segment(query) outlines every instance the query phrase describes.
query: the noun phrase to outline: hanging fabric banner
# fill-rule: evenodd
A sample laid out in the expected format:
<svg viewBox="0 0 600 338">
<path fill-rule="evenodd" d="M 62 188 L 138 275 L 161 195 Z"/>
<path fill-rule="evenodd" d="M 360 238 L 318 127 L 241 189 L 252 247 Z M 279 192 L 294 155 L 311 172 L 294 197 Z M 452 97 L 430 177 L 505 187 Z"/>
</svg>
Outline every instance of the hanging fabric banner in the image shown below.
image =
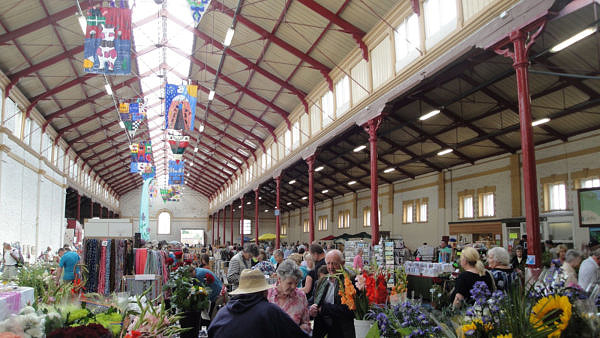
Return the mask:
<svg viewBox="0 0 600 338">
<path fill-rule="evenodd" d="M 169 133 L 167 139 L 175 160 L 178 162 L 182 159 L 185 150 L 189 144 L 189 136 L 186 136 L 175 133 Z"/>
<path fill-rule="evenodd" d="M 124 124 L 126 129 L 132 138 L 134 136 L 137 130 L 146 117 L 146 114 L 144 110 L 142 105 L 138 102 L 133 103 L 121 102 L 119 105 L 119 111 L 120 117 Z"/>
<path fill-rule="evenodd" d="M 87 26 L 86 30 L 84 46 L 84 57 L 83 68 L 86 73 L 90 73 L 112 75 L 127 75 L 131 73 L 131 10 L 127 8 L 97 7 L 87 10 L 86 15 Z"/>
<path fill-rule="evenodd" d="M 211 0 L 188 0 L 188 4 L 190 5 L 190 9 L 196 26 L 199 24 L 202 17 L 207 10 Z"/>
<path fill-rule="evenodd" d="M 137 143 L 133 143 L 130 147 L 130 158 L 131 156 L 130 172 L 135 173 L 140 173 L 144 179 L 151 178 L 155 176 L 155 167 L 152 165 L 153 157 L 151 142 L 147 141 L 145 142 Z"/>
<path fill-rule="evenodd" d="M 141 239 L 148 241 L 150 240 L 149 213 L 149 192 L 148 194 L 150 184 L 153 180 L 153 178 L 144 179 L 144 181 L 141 196 L 139 218 L 139 231 L 141 235 Z"/>
<path fill-rule="evenodd" d="M 169 164 L 169 173 L 168 184 L 171 185 L 182 185 L 184 182 L 184 162 L 170 160 L 168 166 Z"/>
<path fill-rule="evenodd" d="M 175 130 L 193 130 L 194 124 L 197 95 L 197 85 L 179 85 L 167 84 L 165 92 L 165 128 Z"/>
<path fill-rule="evenodd" d="M 182 189 L 180 185 L 173 185 L 166 188 L 161 188 L 160 191 L 163 202 L 172 201 L 176 202 L 180 201 L 182 194 Z"/>
</svg>

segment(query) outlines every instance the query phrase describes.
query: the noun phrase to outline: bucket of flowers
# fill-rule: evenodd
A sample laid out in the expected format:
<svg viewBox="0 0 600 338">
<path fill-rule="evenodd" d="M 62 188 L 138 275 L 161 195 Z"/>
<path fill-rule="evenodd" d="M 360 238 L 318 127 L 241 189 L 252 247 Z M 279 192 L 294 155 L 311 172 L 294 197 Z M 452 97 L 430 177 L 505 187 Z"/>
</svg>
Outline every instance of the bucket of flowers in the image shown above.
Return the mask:
<svg viewBox="0 0 600 338">
<path fill-rule="evenodd" d="M 208 297 L 210 289 L 203 284 L 200 280 L 196 278 L 195 271 L 191 266 L 182 266 L 170 273 L 170 277 L 168 281 L 164 286 L 164 290 L 169 292 L 171 296 L 171 305 L 175 306 L 180 317 L 179 323 L 182 328 L 189 328 L 189 331 L 181 333 L 180 337 L 197 337 L 199 332 L 200 318 L 201 311 L 207 309 L 210 305 Z"/>
<path fill-rule="evenodd" d="M 371 306 L 375 304 L 385 304 L 388 299 L 387 281 L 389 277 L 389 273 L 385 270 L 375 267 L 372 272 L 366 269 L 360 274 L 356 276 L 354 284 L 351 276 L 347 271 L 343 270 L 339 280 L 340 285 L 339 292 L 342 304 L 346 305 L 354 314 L 354 321 L 356 337 L 365 337 L 372 325 L 372 320 L 365 318 Z"/>
</svg>

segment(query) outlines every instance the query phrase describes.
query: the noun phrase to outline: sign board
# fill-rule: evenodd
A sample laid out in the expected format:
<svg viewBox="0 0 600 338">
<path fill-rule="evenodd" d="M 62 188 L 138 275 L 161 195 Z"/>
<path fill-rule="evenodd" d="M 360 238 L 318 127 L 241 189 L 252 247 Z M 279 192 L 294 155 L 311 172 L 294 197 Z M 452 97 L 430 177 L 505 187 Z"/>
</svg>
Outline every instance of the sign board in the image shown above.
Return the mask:
<svg viewBox="0 0 600 338">
<path fill-rule="evenodd" d="M 526 265 L 535 265 L 536 259 L 535 260 L 535 255 L 529 255 L 527 256 Z"/>
<path fill-rule="evenodd" d="M 512 232 L 513 233 L 509 233 L 509 238 L 512 239 L 518 239 L 518 233 Z"/>
<path fill-rule="evenodd" d="M 274 215 L 277 216 L 281 215 L 280 214 L 280 210 L 276 209 L 274 211 Z"/>
</svg>

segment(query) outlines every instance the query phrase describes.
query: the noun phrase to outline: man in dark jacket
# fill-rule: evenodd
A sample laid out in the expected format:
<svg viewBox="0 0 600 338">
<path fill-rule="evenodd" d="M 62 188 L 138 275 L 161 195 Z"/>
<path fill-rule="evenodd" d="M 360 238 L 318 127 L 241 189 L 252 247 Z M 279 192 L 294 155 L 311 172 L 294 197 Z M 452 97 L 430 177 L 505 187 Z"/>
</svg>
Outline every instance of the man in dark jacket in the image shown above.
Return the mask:
<svg viewBox="0 0 600 338">
<path fill-rule="evenodd" d="M 339 280 L 335 277 L 328 277 L 320 280 L 315 287 L 314 303 L 310 308 L 310 315 L 315 318 L 313 332 L 313 337 L 344 338 L 351 338 L 355 337 L 354 324 L 353 322 L 354 316 L 353 312 L 345 305 L 341 303 L 341 298 L 338 293 L 339 289 Z M 327 252 L 325 259 L 329 275 L 333 276 L 343 269 L 344 263 L 344 259 L 343 254 L 337 249 Z M 352 281 L 355 277 L 351 275 Z"/>
<path fill-rule="evenodd" d="M 281 337 L 309 337 L 278 305 L 267 302 L 267 291 L 269 287 L 263 274 L 258 270 L 244 269 L 241 274 L 238 288 L 229 294 L 233 297 L 217 314 L 209 326 L 208 333 L 209 337 L 228 338 L 235 338 L 242 337 L 246 338 Z"/>
</svg>

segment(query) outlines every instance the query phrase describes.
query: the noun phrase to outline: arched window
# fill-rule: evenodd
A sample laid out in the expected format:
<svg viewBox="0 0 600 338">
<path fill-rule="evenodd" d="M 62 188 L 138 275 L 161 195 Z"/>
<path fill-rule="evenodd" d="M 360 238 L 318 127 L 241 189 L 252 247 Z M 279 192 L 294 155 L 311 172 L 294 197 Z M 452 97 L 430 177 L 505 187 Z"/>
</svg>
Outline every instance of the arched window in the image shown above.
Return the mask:
<svg viewBox="0 0 600 338">
<path fill-rule="evenodd" d="M 171 232 L 171 216 L 169 212 L 164 211 L 159 214 L 158 221 L 158 234 L 170 234 Z"/>
</svg>

